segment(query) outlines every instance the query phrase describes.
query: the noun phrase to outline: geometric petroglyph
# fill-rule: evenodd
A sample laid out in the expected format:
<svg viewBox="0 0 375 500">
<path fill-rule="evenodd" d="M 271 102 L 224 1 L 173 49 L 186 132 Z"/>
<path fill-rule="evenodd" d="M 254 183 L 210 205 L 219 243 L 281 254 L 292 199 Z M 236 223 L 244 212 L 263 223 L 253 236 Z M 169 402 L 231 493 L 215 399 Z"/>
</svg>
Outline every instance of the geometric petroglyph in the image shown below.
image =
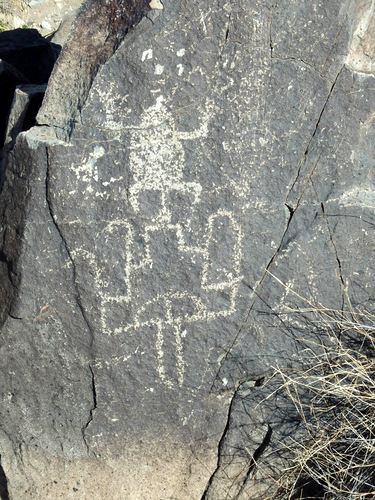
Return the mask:
<svg viewBox="0 0 375 500">
<path fill-rule="evenodd" d="M 192 123 L 199 123 L 189 131 L 181 130 L 162 96 L 157 97 L 154 104 L 142 112 L 138 123 L 116 123 L 110 111 L 105 125 L 118 133 L 117 140 L 122 141 L 122 133 L 129 141 L 128 168 L 114 174 L 114 178 L 106 179 L 113 193 L 119 193 L 116 199 L 119 215 L 112 213 L 107 217 L 101 217 L 98 229 L 98 249 L 76 249 L 90 266 L 96 295 L 101 302 L 100 329 L 104 334 L 117 336 L 126 350 L 126 339 L 148 330 L 154 332 L 155 339 L 153 355 L 161 381 L 170 387 L 177 381 L 180 386 L 183 382 L 186 370 L 184 352 L 189 344 L 194 322 L 209 323 L 220 317 L 229 317 L 235 313 L 238 303 L 243 257 L 243 229 L 241 223 L 253 209 L 261 208 L 257 196 L 250 196 L 259 169 L 257 151 L 267 143 L 269 137 L 265 132 L 266 84 L 270 71 L 269 49 L 267 44 L 269 24 L 262 15 L 252 17 L 252 51 L 244 50 L 244 68 L 261 65 L 261 70 L 239 90 L 230 74 L 233 51 L 240 57 L 241 47 L 228 46 L 219 63 L 227 77 L 220 80 L 212 98 L 206 96 L 206 109 L 199 104 Z M 98 202 L 110 194 L 100 187 L 101 180 L 96 164 L 105 153 L 105 144 L 100 143 L 78 172 L 82 191 L 95 189 Z M 209 140 L 222 150 L 223 164 L 209 165 L 206 158 L 201 167 L 211 169 L 215 179 L 210 179 L 207 172 L 200 177 L 200 167 L 187 171 L 200 149 L 209 153 Z M 220 95 L 229 103 L 236 103 L 233 108 L 241 118 L 241 124 L 232 119 L 228 130 L 219 130 L 212 121 L 224 111 L 219 105 Z M 118 100 L 103 98 L 107 110 L 118 108 Z M 153 58 L 150 48 L 142 55 L 142 61 Z M 154 72 L 161 74 L 164 67 L 157 65 Z M 118 356 L 118 362 L 132 354 L 127 351 L 126 356 Z M 186 157 L 188 151 L 193 151 L 187 162 Z M 182 48 L 176 56 L 185 54 Z M 215 133 L 215 137 L 209 137 L 209 131 Z M 237 103 L 238 91 L 242 97 Z M 225 139 L 220 145 L 218 137 Z"/>
<path fill-rule="evenodd" d="M 117 254 L 112 260 L 110 272 L 92 251 L 86 251 L 85 262 L 91 263 L 96 289 L 101 299 L 101 331 L 109 335 L 117 335 L 147 327 L 155 330 L 155 346 L 160 380 L 170 388 L 173 384 L 171 376 L 167 373 L 165 347 L 167 343 L 169 357 L 171 346 L 174 346 L 174 361 L 169 359 L 168 367 L 174 366 L 173 370 L 180 386 L 183 382 L 185 370 L 184 355 L 184 339 L 188 333 L 189 324 L 199 321 L 210 321 L 220 316 L 228 316 L 234 313 L 240 280 L 242 229 L 235 215 L 227 209 L 219 209 L 214 213 L 208 214 L 197 230 L 193 227 L 201 202 L 202 186 L 197 182 L 184 179 L 185 152 L 184 141 L 207 137 L 210 115 L 203 116 L 200 128 L 191 132 L 183 132 L 176 130 L 173 117 L 165 107 L 162 96 L 157 99 L 156 104 L 145 111 L 139 127 L 131 129 L 130 156 L 130 170 L 132 176 L 128 190 L 128 200 L 133 216 L 127 220 L 110 220 L 101 232 L 100 238 L 107 251 L 101 255 L 111 255 L 111 249 L 115 247 Z M 158 260 L 168 261 L 169 276 L 158 275 Z M 155 281 L 159 284 L 157 289 L 152 289 L 148 298 L 147 291 Z M 195 283 L 189 291 L 184 285 L 187 281 Z M 110 282 L 115 274 L 118 280 L 117 287 Z M 181 206 L 185 206 L 184 217 L 179 217 Z M 136 292 L 142 286 L 142 295 Z M 182 273 L 189 274 L 184 280 Z M 115 316 L 116 322 L 110 320 Z"/>
</svg>

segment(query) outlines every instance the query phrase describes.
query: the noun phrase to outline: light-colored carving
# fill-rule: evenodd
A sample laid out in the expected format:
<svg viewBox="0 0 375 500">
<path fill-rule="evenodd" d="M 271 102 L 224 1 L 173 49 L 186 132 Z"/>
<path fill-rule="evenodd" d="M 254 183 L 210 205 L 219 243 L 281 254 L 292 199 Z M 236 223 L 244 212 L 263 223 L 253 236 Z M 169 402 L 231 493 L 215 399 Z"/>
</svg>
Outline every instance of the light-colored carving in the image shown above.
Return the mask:
<svg viewBox="0 0 375 500">
<path fill-rule="evenodd" d="M 221 209 L 207 216 L 206 226 L 200 234 L 186 240 L 186 235 L 190 230 L 190 220 L 178 220 L 179 207 L 171 205 L 170 196 L 171 192 L 190 197 L 191 203 L 191 221 L 200 207 L 202 187 L 199 182 L 192 182 L 184 180 L 185 153 L 184 142 L 207 138 L 210 116 L 208 112 L 202 117 L 200 127 L 190 132 L 177 130 L 173 116 L 166 108 L 163 97 L 159 95 L 154 106 L 144 111 L 139 128 L 131 130 L 130 154 L 130 169 L 133 177 L 129 187 L 129 204 L 135 216 L 142 216 L 142 197 L 146 194 L 155 196 L 154 214 L 140 229 L 128 220 L 111 220 L 101 232 L 101 240 L 106 248 L 116 248 L 120 253 L 117 261 L 103 266 L 91 251 L 76 250 L 92 268 L 96 289 L 101 298 L 101 309 L 100 324 L 103 333 L 109 335 L 128 334 L 150 326 L 156 331 L 155 346 L 159 378 L 165 385 L 171 387 L 173 383 L 165 364 L 165 345 L 175 345 L 175 368 L 179 385 L 183 384 L 185 369 L 184 354 L 184 339 L 188 332 L 189 324 L 200 321 L 210 321 L 220 316 L 228 316 L 234 313 L 239 284 L 241 280 L 240 269 L 242 257 L 242 231 L 236 215 L 227 209 Z M 110 318 L 121 309 L 125 310 L 136 303 L 137 283 L 141 272 L 153 280 L 156 272 L 154 258 L 158 249 L 152 246 L 155 235 L 165 231 L 176 243 L 177 250 L 184 259 L 190 259 L 192 265 L 199 266 L 200 283 L 196 285 L 196 294 L 185 290 L 171 290 L 166 284 L 166 289 L 133 311 L 131 322 L 124 320 L 124 324 L 115 329 L 110 326 Z M 86 165 L 91 164 L 102 154 L 102 150 L 96 150 L 77 172 L 81 181 L 86 174 Z M 120 294 L 109 280 L 114 273 L 122 277 L 124 289 Z M 228 298 L 219 307 L 214 303 L 217 292 Z M 141 237 L 144 247 L 141 255 L 137 255 L 136 242 Z M 226 239 L 217 238 L 221 231 L 232 243 L 228 249 Z M 108 265 L 113 269 L 108 274 Z M 215 252 L 215 263 L 211 258 Z M 243 186 L 238 186 L 238 191 L 242 190 Z M 122 241 L 122 249 L 118 248 Z"/>
</svg>

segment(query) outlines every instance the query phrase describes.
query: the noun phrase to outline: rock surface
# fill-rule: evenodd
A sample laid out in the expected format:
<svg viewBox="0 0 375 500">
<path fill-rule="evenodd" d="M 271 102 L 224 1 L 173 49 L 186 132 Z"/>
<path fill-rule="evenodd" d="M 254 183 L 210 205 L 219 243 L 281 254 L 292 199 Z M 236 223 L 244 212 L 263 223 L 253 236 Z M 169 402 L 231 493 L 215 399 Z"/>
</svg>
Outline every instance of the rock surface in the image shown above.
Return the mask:
<svg viewBox="0 0 375 500">
<path fill-rule="evenodd" d="M 5 145 L 15 140 L 20 132 L 28 130 L 35 125 L 35 119 L 42 102 L 46 88 L 46 84 L 41 85 L 18 85 L 15 90 L 12 104 L 8 116 L 7 123 L 7 127 L 5 135 Z"/>
<path fill-rule="evenodd" d="M 114 31 L 108 22 L 103 2 L 88 3 L 51 76 L 36 127 L 19 134 L 11 152 L 5 158 L 0 206 L 1 322 L 0 352 L 2 397 L 0 435 L 2 485 L 11 499 L 105 498 L 118 499 L 259 498 L 273 491 L 266 472 L 279 466 L 278 458 L 267 462 L 267 451 L 292 430 L 290 421 L 283 422 L 283 405 L 276 411 L 276 398 L 260 408 L 258 403 L 275 391 L 260 381 L 277 364 L 291 366 L 298 357 L 301 336 L 314 337 L 302 314 L 284 314 L 307 309 L 302 298 L 339 310 L 349 304 L 374 309 L 374 155 L 375 77 L 372 73 L 374 24 L 373 7 L 367 1 L 317 0 L 194 1 L 163 0 L 164 10 L 147 13 L 147 3 L 137 2 Z M 89 30 L 93 20 L 98 33 Z"/>
</svg>

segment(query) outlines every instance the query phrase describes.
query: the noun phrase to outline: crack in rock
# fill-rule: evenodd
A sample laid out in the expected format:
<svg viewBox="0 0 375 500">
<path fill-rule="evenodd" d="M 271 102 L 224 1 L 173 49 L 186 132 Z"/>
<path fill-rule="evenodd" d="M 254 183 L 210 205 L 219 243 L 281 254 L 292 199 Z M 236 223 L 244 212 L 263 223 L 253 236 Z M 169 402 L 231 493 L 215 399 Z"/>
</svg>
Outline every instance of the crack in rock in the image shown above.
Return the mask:
<svg viewBox="0 0 375 500">
<path fill-rule="evenodd" d="M 224 428 L 223 432 L 218 444 L 217 464 L 215 469 L 211 475 L 208 481 L 205 489 L 201 498 L 201 500 L 207 500 L 208 498 L 209 490 L 214 480 L 217 473 L 220 469 L 221 465 L 221 453 L 223 449 L 225 442 L 226 437 L 230 426 L 231 413 L 234 401 L 237 393 L 239 389 L 242 384 L 238 384 L 238 385 L 233 392 L 230 403 L 228 409 L 226 424 Z"/>
<path fill-rule="evenodd" d="M 256 469 L 257 463 L 261 456 L 269 445 L 270 443 L 273 431 L 272 427 L 268 424 L 266 433 L 259 447 L 255 450 L 253 455 L 250 461 L 249 467 L 242 484 L 238 493 L 237 498 L 239 498 L 243 492 L 250 477 L 252 472 Z"/>
<path fill-rule="evenodd" d="M 274 5 L 272 7 L 270 12 L 269 31 L 269 36 L 270 56 L 272 60 L 273 56 L 274 44 L 272 37 L 272 31 L 273 19 L 275 11 L 278 6 L 279 1 L 276 1 Z"/>
<path fill-rule="evenodd" d="M 305 165 L 313 142 L 319 128 L 321 120 L 334 89 L 344 67 L 344 64 L 338 72 L 333 82 L 323 105 L 320 113 L 316 122 L 313 132 L 305 150 L 299 163 L 296 176 L 293 182 L 288 194 L 286 198 L 286 204 L 292 206 L 296 210 L 298 207 L 304 192 L 306 186 L 316 166 L 315 163 L 314 169 L 308 174 L 304 184 L 303 189 L 300 189 L 296 201 L 290 199 L 300 179 L 303 166 Z M 319 155 L 318 162 L 320 158 Z"/>
<path fill-rule="evenodd" d="M 253 387 L 260 387 L 264 384 L 265 376 L 260 376 L 255 382 L 253 379 L 241 381 L 237 386 L 233 392 L 228 409 L 226 424 L 218 444 L 217 464 L 207 483 L 206 487 L 200 500 L 210 500 L 210 490 L 222 466 L 223 453 L 231 423 L 231 417 L 234 403 L 238 394 L 240 394 L 242 387 L 250 382 L 254 383 Z M 266 433 L 262 441 L 252 455 L 244 478 L 236 498 L 239 498 L 244 489 L 249 478 L 257 465 L 259 459 L 270 443 L 273 431 L 271 426 L 268 424 Z"/>
<path fill-rule="evenodd" d="M 244 327 L 247 323 L 251 313 L 258 299 L 259 292 L 270 269 L 281 249 L 290 225 L 294 214 L 298 208 L 307 184 L 316 167 L 320 157 L 320 155 L 312 170 L 307 177 L 305 184 L 298 194 L 297 199 L 295 203 L 289 199 L 299 180 L 302 168 L 305 163 L 311 147 L 311 145 L 317 133 L 322 117 L 340 75 L 344 67 L 344 64 L 338 72 L 332 84 L 321 110 L 310 139 L 297 169 L 297 174 L 287 195 L 285 205 L 289 212 L 289 217 L 288 219 L 278 247 L 274 253 L 266 266 L 263 274 L 253 289 L 255 296 L 253 294 L 253 301 L 249 309 L 245 319 L 235 335 L 225 355 L 221 361 L 215 377 L 211 386 L 210 392 L 212 392 L 215 383 L 223 366 L 227 359 Z"/>
<path fill-rule="evenodd" d="M 50 194 L 50 189 L 49 185 L 50 181 L 50 160 L 48 148 L 46 146 L 47 167 L 46 182 L 46 200 L 48 208 L 53 224 L 57 231 L 60 237 L 72 266 L 72 280 L 75 292 L 76 302 L 78 306 L 85 324 L 90 334 L 90 349 L 93 343 L 94 337 L 92 329 L 87 318 L 85 310 L 83 306 L 77 283 L 76 274 L 76 266 L 70 250 L 66 240 L 56 220 L 55 213 L 54 215 Z"/>
<path fill-rule="evenodd" d="M 94 413 L 97 408 L 97 395 L 95 379 L 95 375 L 93 369 L 91 365 L 89 365 L 89 367 L 91 374 L 91 386 L 92 390 L 93 406 L 90 408 L 89 417 L 88 421 L 82 429 L 82 434 L 83 440 L 86 446 L 88 454 L 90 451 L 90 447 L 86 437 L 86 431 L 89 426 L 93 420 L 94 416 Z M 94 451 L 93 454 L 95 455 Z"/>
<path fill-rule="evenodd" d="M 321 208 L 323 217 L 326 223 L 330 239 L 330 241 L 334 250 L 335 256 L 338 266 L 338 268 L 340 284 L 342 300 L 342 311 L 344 307 L 344 299 L 345 283 L 343 278 L 341 262 L 339 258 L 338 253 L 337 247 L 334 241 L 333 234 L 329 221 L 325 213 L 325 209 L 324 204 L 325 203 L 321 202 Z"/>
<path fill-rule="evenodd" d="M 72 281 L 74 289 L 76 301 L 84 323 L 89 333 L 90 337 L 89 352 L 92 359 L 93 357 L 93 352 L 94 334 L 86 314 L 79 291 L 76 276 L 76 265 L 66 240 L 58 224 L 53 210 L 50 192 L 50 157 L 48 147 L 46 147 L 46 152 L 47 166 L 45 182 L 46 190 L 46 202 L 53 224 L 57 231 L 64 246 L 67 255 L 71 263 L 72 269 Z M 91 365 L 89 365 L 91 376 L 92 395 L 93 403 L 89 411 L 89 419 L 82 429 L 82 434 L 86 447 L 89 453 L 89 447 L 86 439 L 85 432 L 87 428 L 92 421 L 94 412 L 97 407 L 97 396 L 94 371 Z"/>
<path fill-rule="evenodd" d="M 289 212 L 289 216 L 283 233 L 278 246 L 274 253 L 267 264 L 263 273 L 260 279 L 257 283 L 253 289 L 248 283 L 244 283 L 247 287 L 251 289 L 253 293 L 251 298 L 253 301 L 250 306 L 247 314 L 242 324 L 239 328 L 230 345 L 227 351 L 223 357 L 221 361 L 213 381 L 210 389 L 210 393 L 212 392 L 216 381 L 219 377 L 220 372 L 236 342 L 243 329 L 247 323 L 249 319 L 251 313 L 259 298 L 259 292 L 271 267 L 278 255 L 281 249 L 293 217 L 295 212 L 293 208 L 286 204 L 285 205 Z"/>
</svg>

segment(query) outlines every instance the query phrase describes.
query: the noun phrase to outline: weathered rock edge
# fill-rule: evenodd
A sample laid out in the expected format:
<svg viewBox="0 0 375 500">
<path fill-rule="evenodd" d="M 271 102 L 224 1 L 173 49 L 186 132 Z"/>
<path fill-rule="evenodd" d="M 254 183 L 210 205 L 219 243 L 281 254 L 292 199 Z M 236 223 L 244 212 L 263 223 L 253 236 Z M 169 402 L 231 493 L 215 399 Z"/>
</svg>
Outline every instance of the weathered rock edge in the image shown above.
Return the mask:
<svg viewBox="0 0 375 500">
<path fill-rule="evenodd" d="M 78 116 L 87 98 L 91 86 L 100 66 L 109 59 L 129 31 L 133 27 L 150 11 L 149 0 L 128 0 L 124 1 L 114 0 L 89 0 L 83 4 L 73 25 L 71 34 L 53 72 L 43 105 L 37 117 L 37 123 L 41 125 L 47 125 L 55 128 L 59 138 L 68 138 L 71 134 Z"/>
</svg>

